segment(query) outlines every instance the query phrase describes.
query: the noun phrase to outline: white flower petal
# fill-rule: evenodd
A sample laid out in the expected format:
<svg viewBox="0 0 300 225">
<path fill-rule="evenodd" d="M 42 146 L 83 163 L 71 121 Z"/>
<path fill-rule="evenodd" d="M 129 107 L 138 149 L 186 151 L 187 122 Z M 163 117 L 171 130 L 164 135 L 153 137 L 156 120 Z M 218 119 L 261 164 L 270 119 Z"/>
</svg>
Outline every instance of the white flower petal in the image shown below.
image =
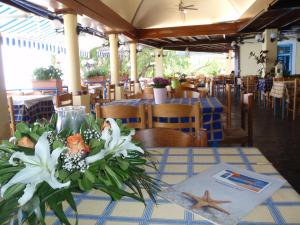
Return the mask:
<svg viewBox="0 0 300 225">
<path fill-rule="evenodd" d="M 65 183 L 61 183 L 56 179 L 55 175 L 55 171 L 53 171 L 55 170 L 51 171 L 51 175 L 49 180 L 44 180 L 54 189 L 58 189 L 70 186 L 71 182 L 69 181 Z"/>
<path fill-rule="evenodd" d="M 110 118 L 109 118 L 105 120 L 107 121 L 105 122 L 109 122 L 110 124 L 110 128 L 112 132 L 111 137 L 112 135 L 112 138 L 109 143 L 109 148 L 113 148 L 118 144 L 121 134 L 120 129 L 118 125 L 114 119 Z"/>
<path fill-rule="evenodd" d="M 39 138 L 37 143 L 35 147 L 35 157 L 37 157 L 40 161 L 42 165 L 46 165 L 47 163 L 47 161 L 50 157 L 50 146 L 49 142 L 47 138 L 48 133 L 46 132 L 44 132 L 40 138 Z"/>
<path fill-rule="evenodd" d="M 107 151 L 103 150 L 100 151 L 100 152 L 92 156 L 86 157 L 85 160 L 88 165 L 104 158 L 106 154 Z"/>
<path fill-rule="evenodd" d="M 16 152 L 12 154 L 9 160 L 9 162 L 10 164 L 15 166 L 17 165 L 14 161 L 14 159 L 18 159 L 22 161 L 26 164 L 37 165 L 39 165 L 39 161 L 37 160 L 35 156 L 29 156 L 25 154 L 22 152 Z"/>
<path fill-rule="evenodd" d="M 18 201 L 18 203 L 22 206 L 24 205 L 32 198 L 36 188 L 36 185 L 38 184 L 34 183 L 29 183 L 31 184 L 27 184 L 25 190 L 24 188 L 24 193 Z"/>
<path fill-rule="evenodd" d="M 127 147 L 128 152 L 129 151 L 133 150 L 131 151 L 136 151 L 140 152 L 144 154 L 144 150 L 140 147 L 132 143 L 129 143 Z"/>
<path fill-rule="evenodd" d="M 10 179 L 10 181 L 3 186 L 1 188 L 1 197 L 3 197 L 5 192 L 7 189 L 15 184 L 20 183 L 26 184 L 31 182 L 41 180 L 40 178 L 43 172 L 42 168 L 38 167 L 26 167 L 18 172 L 14 177 Z"/>
</svg>

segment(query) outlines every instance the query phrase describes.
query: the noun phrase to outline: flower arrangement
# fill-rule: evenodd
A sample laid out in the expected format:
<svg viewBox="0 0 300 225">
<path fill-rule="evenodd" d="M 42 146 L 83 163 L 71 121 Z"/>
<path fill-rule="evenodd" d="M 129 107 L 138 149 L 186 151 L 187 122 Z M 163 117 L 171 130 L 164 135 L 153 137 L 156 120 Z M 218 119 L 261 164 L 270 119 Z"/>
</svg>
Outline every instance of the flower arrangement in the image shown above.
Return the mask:
<svg viewBox="0 0 300 225">
<path fill-rule="evenodd" d="M 132 141 L 132 136 L 135 131 L 126 127 L 119 122 L 112 119 L 101 120 L 88 116 L 80 128 L 79 132 L 75 133 L 68 129 L 63 129 L 58 133 L 56 129 L 57 115 L 54 115 L 50 122 L 42 121 L 32 124 L 18 123 L 16 129 L 15 136 L 8 141 L 4 141 L 0 146 L 0 224 L 21 224 L 25 223 L 32 224 L 45 224 L 45 218 L 46 208 L 50 208 L 62 224 L 70 224 L 63 210 L 62 202 L 67 202 L 77 215 L 76 204 L 73 197 L 72 192 L 87 192 L 93 189 L 101 190 L 111 196 L 112 200 L 120 200 L 124 195 L 145 203 L 142 189 L 146 190 L 150 197 L 154 202 L 156 192 L 160 189 L 157 180 L 145 174 L 145 166 L 155 167 L 148 153 Z M 132 191 L 125 191 L 124 187 L 128 187 Z"/>
<path fill-rule="evenodd" d="M 256 55 L 256 53 L 251 51 L 249 57 L 249 58 L 253 57 L 254 58 L 256 62 L 259 67 L 258 72 L 259 76 L 262 76 L 265 71 L 266 73 L 265 68 L 265 64 L 267 60 L 267 55 L 268 51 L 266 50 L 261 50 L 259 54 L 260 55 Z"/>
<path fill-rule="evenodd" d="M 168 85 L 170 85 L 170 81 L 169 80 L 162 77 L 155 77 L 153 80 L 153 84 L 154 82 L 153 87 L 156 88 L 164 88 Z"/>
</svg>

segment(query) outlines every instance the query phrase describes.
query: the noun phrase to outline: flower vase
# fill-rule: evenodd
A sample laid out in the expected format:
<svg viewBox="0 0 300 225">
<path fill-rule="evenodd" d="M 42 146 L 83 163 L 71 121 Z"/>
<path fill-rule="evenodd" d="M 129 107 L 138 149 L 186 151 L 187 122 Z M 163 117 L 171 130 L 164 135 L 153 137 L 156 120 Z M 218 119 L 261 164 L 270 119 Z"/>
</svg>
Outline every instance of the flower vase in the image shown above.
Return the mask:
<svg viewBox="0 0 300 225">
<path fill-rule="evenodd" d="M 86 115 L 85 106 L 67 106 L 65 107 L 61 107 L 57 109 L 57 121 L 56 128 L 57 132 L 59 132 L 65 129 L 71 130 L 73 134 L 79 133 L 81 125 L 86 122 Z"/>
<path fill-rule="evenodd" d="M 152 89 L 154 90 L 154 95 L 155 103 L 157 104 L 161 104 L 166 102 L 167 98 L 167 89 L 165 88 L 156 88 Z"/>
</svg>

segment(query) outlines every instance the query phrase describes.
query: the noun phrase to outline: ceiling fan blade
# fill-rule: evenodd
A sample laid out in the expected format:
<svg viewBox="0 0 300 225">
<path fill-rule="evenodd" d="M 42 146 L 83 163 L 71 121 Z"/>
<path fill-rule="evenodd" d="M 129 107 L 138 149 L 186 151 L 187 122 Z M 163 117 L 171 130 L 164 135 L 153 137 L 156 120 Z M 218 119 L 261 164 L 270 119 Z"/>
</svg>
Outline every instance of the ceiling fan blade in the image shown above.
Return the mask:
<svg viewBox="0 0 300 225">
<path fill-rule="evenodd" d="M 183 8 L 186 10 L 199 10 L 196 8 Z"/>
<path fill-rule="evenodd" d="M 191 4 L 193 5 L 183 5 L 184 8 L 189 7 L 195 7 L 195 5 Z"/>
</svg>

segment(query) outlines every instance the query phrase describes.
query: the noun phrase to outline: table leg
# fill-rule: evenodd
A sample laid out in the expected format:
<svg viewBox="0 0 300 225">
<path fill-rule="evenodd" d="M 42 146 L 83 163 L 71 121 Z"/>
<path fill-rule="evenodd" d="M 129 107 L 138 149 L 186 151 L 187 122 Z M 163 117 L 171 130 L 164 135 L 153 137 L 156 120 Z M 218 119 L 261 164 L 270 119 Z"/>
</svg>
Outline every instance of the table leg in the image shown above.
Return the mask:
<svg viewBox="0 0 300 225">
<path fill-rule="evenodd" d="M 285 97 L 283 97 L 282 100 L 282 120 L 284 120 L 285 114 Z"/>
<path fill-rule="evenodd" d="M 273 97 L 274 111 L 274 116 L 276 116 L 276 97 Z"/>
</svg>

